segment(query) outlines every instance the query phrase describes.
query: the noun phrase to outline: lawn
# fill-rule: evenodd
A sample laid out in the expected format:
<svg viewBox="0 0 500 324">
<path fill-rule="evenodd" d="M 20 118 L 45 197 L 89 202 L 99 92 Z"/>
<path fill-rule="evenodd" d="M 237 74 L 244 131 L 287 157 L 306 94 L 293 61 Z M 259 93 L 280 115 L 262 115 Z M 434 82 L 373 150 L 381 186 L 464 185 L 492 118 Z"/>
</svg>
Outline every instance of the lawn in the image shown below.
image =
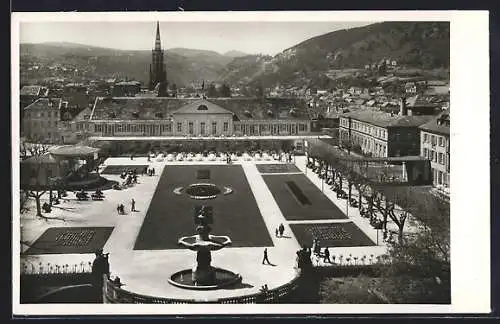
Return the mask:
<svg viewBox="0 0 500 324">
<path fill-rule="evenodd" d="M 313 224 L 289 224 L 300 245 L 305 245 L 312 246 L 313 238 L 319 239 L 322 247 L 343 247 L 366 246 L 371 246 L 375 245 L 354 223 L 350 222 L 346 223 Z"/>
<path fill-rule="evenodd" d="M 53 227 L 46 230 L 29 248 L 25 253 L 33 255 L 38 254 L 82 254 L 93 253 L 104 246 L 109 237 L 113 231 L 113 227 Z"/>
<path fill-rule="evenodd" d="M 291 175 L 287 175 L 262 175 L 264 180 L 267 185 L 284 216 L 288 220 L 309 220 L 332 219 L 345 219 L 348 217 L 327 197 L 303 174 L 295 174 Z M 293 191 L 286 182 L 293 182 Z M 309 202 L 304 205 L 304 201 Z M 326 190 L 329 190 L 326 185 Z"/>
<path fill-rule="evenodd" d="M 169 165 L 165 167 L 134 246 L 135 250 L 175 249 L 180 248 L 177 244 L 178 239 L 183 236 L 195 235 L 194 217 L 196 208 L 202 205 L 212 206 L 213 210 L 213 235 L 229 235 L 235 247 L 256 247 L 273 246 L 272 242 L 243 170 L 240 165 Z M 174 193 L 174 189 L 181 187 L 185 188 L 191 184 L 200 182 L 200 174 L 209 175 L 210 179 L 201 181 L 213 183 L 221 188 L 225 186 L 233 189 L 232 193 L 228 195 L 219 194 L 216 199 L 202 200 L 195 200 L 184 194 L 179 195 Z"/>
<path fill-rule="evenodd" d="M 104 168 L 101 172 L 101 174 L 111 174 L 115 175 L 120 174 L 125 171 L 133 170 L 135 169 L 139 175 L 140 174 L 145 170 L 145 168 L 149 166 L 147 165 L 109 165 Z"/>
<path fill-rule="evenodd" d="M 259 172 L 264 174 L 267 173 L 289 173 L 300 172 L 300 170 L 293 164 L 256 164 L 256 166 Z"/>
</svg>

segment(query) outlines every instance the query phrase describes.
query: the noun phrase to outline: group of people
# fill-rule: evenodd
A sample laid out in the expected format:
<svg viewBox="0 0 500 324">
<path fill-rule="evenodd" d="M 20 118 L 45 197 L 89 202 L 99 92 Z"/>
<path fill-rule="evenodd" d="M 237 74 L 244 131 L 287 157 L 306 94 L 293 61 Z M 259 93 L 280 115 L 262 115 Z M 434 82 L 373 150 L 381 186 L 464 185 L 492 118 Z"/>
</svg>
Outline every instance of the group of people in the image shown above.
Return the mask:
<svg viewBox="0 0 500 324">
<path fill-rule="evenodd" d="M 125 215 L 125 206 L 122 204 L 118 204 L 117 209 L 118 214 L 121 215 Z M 135 201 L 132 197 L 131 202 L 131 212 L 137 212 L 136 207 L 135 209 L 136 203 Z"/>
<path fill-rule="evenodd" d="M 135 169 L 131 169 L 133 170 L 123 171 L 120 176 L 123 179 L 125 179 L 124 184 L 125 185 L 129 185 L 133 183 L 137 183 L 138 176 L 137 175 L 137 170 Z"/>
<path fill-rule="evenodd" d="M 155 170 L 154 168 L 150 168 L 146 167 L 145 170 L 147 175 L 150 176 L 154 176 L 155 174 Z"/>
<path fill-rule="evenodd" d="M 323 257 L 323 262 L 327 263 L 331 263 L 330 256 L 330 252 L 328 247 L 325 247 L 323 251 L 323 253 L 321 253 L 321 247 L 320 240 L 318 239 L 314 239 L 313 242 L 313 249 L 314 255 L 319 258 Z"/>
<path fill-rule="evenodd" d="M 278 237 L 283 237 L 283 236 L 285 229 L 284 225 L 281 223 L 275 230 L 275 236 Z"/>
</svg>

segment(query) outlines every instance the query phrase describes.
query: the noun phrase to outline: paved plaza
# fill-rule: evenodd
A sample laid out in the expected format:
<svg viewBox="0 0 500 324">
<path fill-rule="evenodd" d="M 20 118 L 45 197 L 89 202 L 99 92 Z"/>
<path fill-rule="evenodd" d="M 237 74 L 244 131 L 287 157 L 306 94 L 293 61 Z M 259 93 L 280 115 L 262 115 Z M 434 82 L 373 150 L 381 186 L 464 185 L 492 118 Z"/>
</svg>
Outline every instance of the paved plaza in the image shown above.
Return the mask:
<svg viewBox="0 0 500 324">
<path fill-rule="evenodd" d="M 379 255 L 385 252 L 381 237 L 377 246 L 377 233 L 364 219 L 350 209 L 348 218 L 345 214 L 345 200 L 339 200 L 326 189 L 323 195 L 316 174 L 310 171 L 305 174 L 305 157 L 296 157 L 295 166 L 275 161 L 236 161 L 230 165 L 223 161 L 182 161 L 178 162 L 156 161 L 148 162 L 146 158 L 108 158 L 102 168 L 107 179 L 122 183 L 119 175 L 121 166 L 135 166 L 142 168 L 147 165 L 155 170 L 155 176 L 139 175 L 138 183 L 122 190 L 104 190 L 105 199 L 101 201 L 77 201 L 72 193 L 47 216 L 53 218 L 49 220 L 34 217 L 34 208 L 21 216 L 23 249 L 24 253 L 47 229 L 55 227 L 83 228 L 112 227 L 112 232 L 102 248 L 109 253 L 111 277 L 118 276 L 124 284 L 123 289 L 139 294 L 186 299 L 212 299 L 257 293 L 265 283 L 272 289 L 290 282 L 296 275 L 296 251 L 309 239 L 307 235 L 297 233 L 297 227 L 319 228 L 327 224 L 345 224 L 344 230 L 351 239 L 337 245 L 333 240 L 330 249 L 332 255 L 351 255 L 361 257 L 365 255 Z M 229 235 L 234 243 L 231 247 L 212 253 L 212 266 L 224 268 L 240 274 L 243 279 L 242 284 L 236 287 L 209 291 L 186 290 L 170 285 L 167 281 L 171 274 L 195 265 L 196 253 L 176 246 L 177 238 L 194 234 L 194 215 L 196 206 L 203 204 L 212 205 L 214 210 L 213 235 Z M 69 253 L 25 254 L 20 260 L 24 263 L 78 264 L 93 261 L 94 255 L 91 251 Z M 199 182 L 213 183 L 219 187 L 229 187 L 234 190 L 230 195 L 219 194 L 215 199 L 197 200 L 181 194 L 176 194 L 175 190 Z M 306 207 L 298 205 L 297 199 L 289 189 L 283 189 L 286 181 L 294 181 L 312 203 Z M 263 247 L 267 247 L 271 265 L 262 265 Z M 275 237 L 275 230 L 281 222 L 285 228 L 284 237 Z M 115 208 L 121 203 L 125 205 L 125 214 L 120 216 Z M 136 201 L 136 212 L 131 211 L 131 198 Z M 291 213 L 301 208 L 311 208 L 309 212 Z"/>
</svg>

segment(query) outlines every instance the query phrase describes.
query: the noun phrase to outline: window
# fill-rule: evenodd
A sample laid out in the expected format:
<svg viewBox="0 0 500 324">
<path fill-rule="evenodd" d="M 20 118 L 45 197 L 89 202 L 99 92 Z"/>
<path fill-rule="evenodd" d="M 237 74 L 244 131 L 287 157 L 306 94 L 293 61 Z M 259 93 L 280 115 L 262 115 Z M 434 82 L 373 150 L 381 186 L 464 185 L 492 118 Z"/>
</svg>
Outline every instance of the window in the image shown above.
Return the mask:
<svg viewBox="0 0 500 324">
<path fill-rule="evenodd" d="M 439 139 L 439 145 L 440 147 L 444 147 L 444 137 L 440 136 Z"/>
<path fill-rule="evenodd" d="M 438 158 L 439 164 L 445 165 L 444 164 L 444 157 L 443 153 L 439 153 Z"/>
<path fill-rule="evenodd" d="M 223 125 L 223 130 L 224 132 L 228 132 L 228 122 L 224 122 Z"/>
<path fill-rule="evenodd" d="M 188 125 L 189 134 L 192 134 L 190 135 L 194 134 L 194 129 L 193 122 L 189 122 Z"/>
<path fill-rule="evenodd" d="M 177 132 L 182 132 L 182 124 L 183 123 L 179 122 L 177 124 Z"/>
<path fill-rule="evenodd" d="M 217 131 L 217 122 L 212 122 L 212 134 L 215 135 L 216 135 Z"/>
<path fill-rule="evenodd" d="M 436 145 L 436 137 L 437 136 L 433 135 L 431 137 L 431 143 L 433 146 Z"/>
<path fill-rule="evenodd" d="M 441 185 L 443 184 L 443 173 L 442 171 L 438 171 L 438 184 Z"/>
<path fill-rule="evenodd" d="M 306 125 L 304 124 L 299 124 L 299 131 L 301 132 L 305 132 L 306 130 Z"/>
<path fill-rule="evenodd" d="M 200 133 L 203 135 L 205 135 L 205 122 L 201 122 L 200 125 Z"/>
<path fill-rule="evenodd" d="M 52 115 L 50 111 L 49 110 L 48 114 L 49 119 Z"/>
<path fill-rule="evenodd" d="M 425 158 L 429 158 L 428 157 L 429 152 L 427 148 L 423 148 L 423 155 Z"/>
<path fill-rule="evenodd" d="M 424 143 L 427 143 L 428 141 L 428 134 L 426 133 L 424 133 L 424 137 L 423 140 L 424 138 Z"/>
</svg>

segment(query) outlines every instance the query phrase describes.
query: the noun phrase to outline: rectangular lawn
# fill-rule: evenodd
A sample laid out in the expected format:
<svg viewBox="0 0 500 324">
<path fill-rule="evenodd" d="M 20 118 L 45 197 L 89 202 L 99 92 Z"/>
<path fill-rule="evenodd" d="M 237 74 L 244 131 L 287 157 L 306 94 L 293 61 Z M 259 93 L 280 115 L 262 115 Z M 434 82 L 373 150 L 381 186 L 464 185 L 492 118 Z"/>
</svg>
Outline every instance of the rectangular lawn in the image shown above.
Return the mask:
<svg viewBox="0 0 500 324">
<path fill-rule="evenodd" d="M 302 172 L 293 164 L 256 164 L 257 170 L 261 173 L 289 173 Z"/>
<path fill-rule="evenodd" d="M 125 171 L 132 170 L 136 170 L 138 174 L 141 174 L 145 168 L 149 165 L 107 165 L 101 172 L 101 174 L 112 174 L 117 175 L 115 174 L 120 174 Z"/>
<path fill-rule="evenodd" d="M 228 235 L 231 239 L 234 247 L 255 247 L 274 246 L 271 239 L 241 165 L 168 165 L 164 169 L 134 246 L 135 250 L 171 249 L 182 248 L 177 245 L 178 238 L 195 234 L 195 226 L 194 221 L 195 209 L 202 205 L 212 206 L 213 210 L 213 216 L 212 235 Z M 220 193 L 215 199 L 201 200 L 192 199 L 182 191 L 180 195 L 173 192 L 180 187 L 185 188 L 191 184 L 202 182 L 216 184 L 224 193 L 224 187 L 229 187 L 234 191 L 226 195 Z M 200 180 L 200 175 L 209 175 L 209 179 Z"/>
<path fill-rule="evenodd" d="M 82 254 L 93 253 L 104 246 L 109 237 L 113 231 L 113 227 L 53 227 L 46 230 L 25 253 L 33 255 L 38 254 Z"/>
<path fill-rule="evenodd" d="M 262 176 L 283 214 L 287 220 L 309 220 L 332 219 L 344 219 L 348 217 L 327 197 L 303 174 L 288 174 L 286 175 L 262 175 Z M 327 185 L 324 189 L 328 190 Z"/>
<path fill-rule="evenodd" d="M 376 244 L 369 238 L 352 222 L 346 223 L 309 224 L 289 224 L 300 245 L 305 245 L 312 246 L 313 239 L 316 238 L 320 240 L 320 245 L 324 247 L 345 247 L 368 246 L 372 246 Z"/>
</svg>

